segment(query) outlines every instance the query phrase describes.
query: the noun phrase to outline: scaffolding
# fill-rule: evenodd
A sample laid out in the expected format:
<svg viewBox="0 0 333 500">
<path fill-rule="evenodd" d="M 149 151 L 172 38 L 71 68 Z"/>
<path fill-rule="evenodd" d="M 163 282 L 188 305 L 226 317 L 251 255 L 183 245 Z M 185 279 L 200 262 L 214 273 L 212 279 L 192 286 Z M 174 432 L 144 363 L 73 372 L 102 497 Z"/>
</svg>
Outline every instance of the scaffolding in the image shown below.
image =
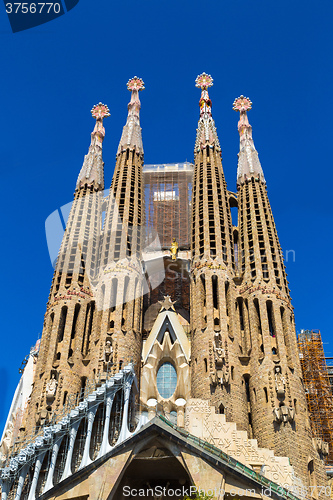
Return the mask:
<svg viewBox="0 0 333 500">
<path fill-rule="evenodd" d="M 325 359 L 326 361 L 328 373 L 330 385 L 331 386 L 332 396 L 333 394 L 333 357 L 326 357 Z"/>
<path fill-rule="evenodd" d="M 190 228 L 191 202 L 193 171 L 193 164 L 186 162 L 185 163 L 152 165 L 145 165 L 143 171 L 143 176 L 145 188 L 145 199 L 148 245 L 152 243 L 156 238 L 156 233 L 159 238 L 159 243 L 162 249 L 169 249 L 174 237 L 176 240 L 180 249 L 188 249 L 190 246 Z"/>
<path fill-rule="evenodd" d="M 326 459 L 327 464 L 333 464 L 333 399 L 328 372 L 323 347 L 320 330 L 302 330 L 298 337 L 298 343 L 299 353 L 309 413 L 311 426 L 315 438 L 320 439 L 329 444 L 329 453 Z"/>
</svg>

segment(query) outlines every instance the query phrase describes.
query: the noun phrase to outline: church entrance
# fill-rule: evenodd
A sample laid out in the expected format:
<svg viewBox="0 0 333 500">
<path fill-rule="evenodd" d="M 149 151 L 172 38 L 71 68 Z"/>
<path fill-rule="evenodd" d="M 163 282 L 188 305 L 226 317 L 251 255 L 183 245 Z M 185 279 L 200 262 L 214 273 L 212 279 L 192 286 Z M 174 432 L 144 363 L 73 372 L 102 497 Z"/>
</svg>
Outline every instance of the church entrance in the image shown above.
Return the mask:
<svg viewBox="0 0 333 500">
<path fill-rule="evenodd" d="M 132 461 L 126 470 L 118 487 L 114 493 L 113 490 L 107 500 L 131 500 L 141 498 L 155 500 L 161 498 L 164 500 L 170 499 L 175 500 L 183 497 L 189 492 L 189 488 L 192 483 L 187 472 L 178 459 L 167 449 L 163 447 L 154 445 L 141 451 Z"/>
</svg>

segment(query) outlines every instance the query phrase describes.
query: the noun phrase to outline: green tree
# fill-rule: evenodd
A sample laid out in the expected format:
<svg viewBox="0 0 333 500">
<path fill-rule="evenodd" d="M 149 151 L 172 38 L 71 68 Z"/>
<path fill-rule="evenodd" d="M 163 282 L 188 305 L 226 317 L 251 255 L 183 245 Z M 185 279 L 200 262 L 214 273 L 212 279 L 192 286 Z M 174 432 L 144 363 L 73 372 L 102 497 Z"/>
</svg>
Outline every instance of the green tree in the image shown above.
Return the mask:
<svg viewBox="0 0 333 500">
<path fill-rule="evenodd" d="M 181 500 L 210 500 L 214 497 L 212 496 L 211 496 L 200 494 L 198 492 L 194 494 L 196 495 L 190 497 L 186 495 L 183 499 L 178 499 Z"/>
</svg>

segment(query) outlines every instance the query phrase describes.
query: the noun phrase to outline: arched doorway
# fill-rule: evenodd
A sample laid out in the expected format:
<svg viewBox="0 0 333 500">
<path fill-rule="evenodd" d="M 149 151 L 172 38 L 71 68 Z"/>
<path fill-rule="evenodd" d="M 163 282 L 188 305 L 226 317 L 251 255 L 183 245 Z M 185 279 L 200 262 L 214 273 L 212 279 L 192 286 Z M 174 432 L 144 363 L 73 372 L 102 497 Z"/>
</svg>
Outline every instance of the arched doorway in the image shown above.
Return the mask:
<svg viewBox="0 0 333 500">
<path fill-rule="evenodd" d="M 192 482 L 186 470 L 178 459 L 161 442 L 155 441 L 150 443 L 135 456 L 127 468 L 124 472 L 118 488 L 110 493 L 108 500 L 114 499 L 121 500 L 138 498 L 148 498 L 152 500 L 160 497 L 164 499 L 177 500 L 184 497 L 183 491 L 190 488 Z"/>
</svg>

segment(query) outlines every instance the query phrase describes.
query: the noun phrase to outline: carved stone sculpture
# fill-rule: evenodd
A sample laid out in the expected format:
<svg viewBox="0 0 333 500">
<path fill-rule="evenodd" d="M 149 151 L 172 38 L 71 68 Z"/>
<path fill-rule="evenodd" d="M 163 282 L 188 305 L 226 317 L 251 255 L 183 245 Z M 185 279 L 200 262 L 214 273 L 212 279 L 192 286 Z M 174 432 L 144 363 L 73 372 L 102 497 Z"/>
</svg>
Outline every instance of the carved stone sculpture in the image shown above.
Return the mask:
<svg viewBox="0 0 333 500">
<path fill-rule="evenodd" d="M 280 366 L 276 366 L 274 372 L 275 370 L 275 387 L 278 398 L 284 398 L 285 394 L 285 379 L 282 374 Z"/>
<path fill-rule="evenodd" d="M 177 259 L 178 249 L 178 243 L 177 243 L 175 238 L 174 237 L 170 248 L 171 256 L 172 260 L 176 260 Z"/>
<path fill-rule="evenodd" d="M 217 372 L 210 372 L 210 381 L 211 385 L 215 386 L 218 385 L 219 381 L 217 374 Z"/>
<path fill-rule="evenodd" d="M 213 348 L 214 352 L 215 362 L 217 368 L 221 368 L 222 367 L 225 355 L 225 351 L 222 347 L 222 341 L 221 334 L 217 332 L 214 336 L 215 344 L 214 342 Z"/>
<path fill-rule="evenodd" d="M 104 348 L 104 354 L 100 361 L 103 361 L 104 363 L 104 368 L 105 370 L 108 366 L 108 365 L 113 363 L 113 352 L 112 341 L 110 340 L 106 340 Z"/>
<path fill-rule="evenodd" d="M 313 443 L 315 447 L 319 454 L 326 456 L 329 454 L 329 443 L 328 443 L 324 441 L 320 438 L 314 438 L 313 441 Z"/>
<path fill-rule="evenodd" d="M 295 417 L 295 413 L 293 408 L 285 406 L 282 406 L 274 408 L 273 413 L 274 413 L 275 421 L 279 423 L 283 422 L 285 423 L 289 422 L 293 422 Z"/>
<path fill-rule="evenodd" d="M 216 332 L 214 335 L 213 354 L 214 352 L 215 369 L 216 371 L 210 373 L 210 381 L 211 385 L 215 386 L 219 384 L 228 386 L 229 382 L 229 372 L 227 367 L 225 364 L 225 351 L 222 346 L 223 344 L 221 334 Z"/>
<path fill-rule="evenodd" d="M 7 454 L 11 445 L 13 437 L 13 433 L 14 427 L 13 423 L 10 421 L 7 426 L 1 445 L 1 450 L 5 456 Z"/>
<path fill-rule="evenodd" d="M 54 373 L 53 373 L 51 378 L 47 384 L 46 387 L 46 398 L 48 402 L 52 402 L 54 400 L 58 384 Z"/>
</svg>

